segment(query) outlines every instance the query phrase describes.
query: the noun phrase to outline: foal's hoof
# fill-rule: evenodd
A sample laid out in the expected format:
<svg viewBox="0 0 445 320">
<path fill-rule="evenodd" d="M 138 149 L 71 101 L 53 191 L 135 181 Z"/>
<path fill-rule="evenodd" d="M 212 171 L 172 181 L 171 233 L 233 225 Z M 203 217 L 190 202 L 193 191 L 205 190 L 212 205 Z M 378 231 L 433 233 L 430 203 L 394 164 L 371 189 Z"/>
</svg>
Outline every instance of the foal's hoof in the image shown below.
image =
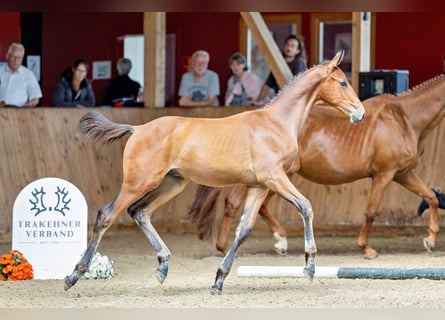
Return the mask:
<svg viewBox="0 0 445 320">
<path fill-rule="evenodd" d="M 64 290 L 66 291 L 71 288 L 71 287 L 75 284 L 70 281 L 70 277 L 68 276 L 67 275 L 64 279 Z"/>
<path fill-rule="evenodd" d="M 156 278 L 160 284 L 164 284 L 163 283 L 166 277 L 166 274 L 164 274 L 158 269 L 157 269 L 155 274 Z"/>
<path fill-rule="evenodd" d="M 211 294 L 214 295 L 221 295 L 222 293 L 222 289 L 218 287 L 215 285 L 213 286 L 212 286 L 211 290 Z"/>
<path fill-rule="evenodd" d="M 312 269 L 310 266 L 309 268 L 307 267 L 304 268 L 303 273 L 308 279 L 309 280 L 312 282 L 314 277 L 315 271 L 315 269 L 312 265 Z"/>
<path fill-rule="evenodd" d="M 434 247 L 428 240 L 428 238 L 424 238 L 423 240 L 423 244 L 425 248 L 428 252 L 429 253 L 431 254 L 432 252 L 433 247 Z"/>
</svg>

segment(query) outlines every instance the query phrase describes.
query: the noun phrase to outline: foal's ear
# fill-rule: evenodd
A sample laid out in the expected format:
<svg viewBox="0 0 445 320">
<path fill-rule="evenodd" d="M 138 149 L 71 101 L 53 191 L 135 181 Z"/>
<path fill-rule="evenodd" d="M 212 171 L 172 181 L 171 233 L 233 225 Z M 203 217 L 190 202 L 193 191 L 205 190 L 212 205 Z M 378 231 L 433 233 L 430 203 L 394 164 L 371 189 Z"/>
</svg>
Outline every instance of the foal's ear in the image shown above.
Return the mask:
<svg viewBox="0 0 445 320">
<path fill-rule="evenodd" d="M 332 69 L 338 66 L 341 62 L 344 56 L 344 50 L 342 49 L 343 50 L 339 50 L 332 60 L 329 63 L 329 68 Z"/>
</svg>

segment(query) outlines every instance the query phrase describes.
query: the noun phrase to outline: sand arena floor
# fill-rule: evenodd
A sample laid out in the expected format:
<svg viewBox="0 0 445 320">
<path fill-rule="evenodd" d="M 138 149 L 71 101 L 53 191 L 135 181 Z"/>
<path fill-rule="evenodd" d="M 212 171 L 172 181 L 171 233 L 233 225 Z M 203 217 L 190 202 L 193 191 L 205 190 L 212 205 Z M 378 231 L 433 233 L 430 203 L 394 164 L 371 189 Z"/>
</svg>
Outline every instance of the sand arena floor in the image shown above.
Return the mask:
<svg viewBox="0 0 445 320">
<path fill-rule="evenodd" d="M 222 259 L 211 243 L 201 241 L 193 234 L 160 233 L 172 254 L 168 276 L 163 285 L 158 283 L 154 275 L 157 264 L 157 259 L 149 243 L 140 230 L 135 227 L 112 227 L 103 238 L 98 251 L 114 261 L 114 278 L 106 280 L 81 280 L 68 291 L 64 291 L 63 280 L 0 281 L 0 308 L 161 308 L 276 308 L 280 309 L 309 308 L 371 308 L 382 309 L 426 308 L 430 309 L 445 308 L 445 281 L 420 279 L 396 280 L 317 278 L 317 273 L 312 283 L 305 278 L 247 278 L 236 275 L 238 266 L 272 265 L 279 266 L 304 266 L 303 238 L 299 236 L 290 237 L 288 255 L 280 256 L 273 251 L 273 237 L 252 234 L 243 245 L 225 282 L 222 295 L 209 294 L 217 269 Z M 356 236 L 316 236 L 318 251 L 315 266 L 395 268 L 445 268 L 445 237 L 443 233 L 438 236 L 435 253 L 429 254 L 423 249 L 422 240 L 424 234 L 408 236 L 384 237 L 372 237 L 369 242 L 381 253 L 376 260 L 365 260 L 356 245 Z M 0 244 L 0 253 L 10 251 L 11 243 L 3 240 Z"/>
</svg>

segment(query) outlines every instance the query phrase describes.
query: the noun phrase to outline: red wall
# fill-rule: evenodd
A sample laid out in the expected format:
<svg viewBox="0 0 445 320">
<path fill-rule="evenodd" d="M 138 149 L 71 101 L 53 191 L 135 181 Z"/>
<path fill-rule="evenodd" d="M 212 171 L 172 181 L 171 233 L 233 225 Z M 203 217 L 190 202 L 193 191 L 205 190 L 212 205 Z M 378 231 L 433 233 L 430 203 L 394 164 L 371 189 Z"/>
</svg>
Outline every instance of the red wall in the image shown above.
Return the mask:
<svg viewBox="0 0 445 320">
<path fill-rule="evenodd" d="M 9 46 L 12 42 L 21 42 L 20 25 L 20 13 L 16 12 L 0 12 L 0 61 L 6 61 L 5 55 Z"/>
<path fill-rule="evenodd" d="M 42 77 L 41 84 L 44 95 L 42 105 L 51 105 L 51 96 L 61 71 L 79 57 L 84 57 L 90 61 L 111 60 L 113 65 L 113 76 L 117 75 L 114 66 L 121 54 L 117 38 L 126 34 L 143 34 L 143 12 L 104 13 L 84 12 L 75 13 L 59 12 L 44 12 L 42 26 Z M 442 71 L 442 58 L 445 53 L 444 33 L 445 29 L 445 20 L 439 13 L 376 13 L 376 46 L 375 69 L 403 69 L 409 70 L 410 87 L 434 76 Z M 180 78 L 184 71 L 184 61 L 197 49 L 207 49 L 211 56 L 209 67 L 220 75 L 221 87 L 221 102 L 225 93 L 227 80 L 229 76 L 227 59 L 230 55 L 239 49 L 239 27 L 240 15 L 236 12 L 197 13 L 169 12 L 167 16 L 167 33 L 176 34 L 176 89 L 177 93 Z M 0 13 L 0 61 L 4 60 L 6 50 L 11 41 L 20 41 L 20 14 L 12 12 Z M 309 58 L 311 45 L 310 38 L 310 13 L 302 13 L 302 29 Z M 98 103 L 107 80 L 94 80 L 93 85 Z M 313 62 L 309 61 L 307 65 L 311 66 Z"/>
<path fill-rule="evenodd" d="M 441 11 L 437 13 L 378 13 L 376 20 L 376 54 L 375 65 L 376 69 L 396 69 L 409 70 L 409 85 L 411 87 L 433 77 L 443 71 L 443 65 L 442 60 L 445 53 L 445 20 Z"/>
<path fill-rule="evenodd" d="M 143 34 L 143 13 L 100 13 L 88 12 L 84 13 L 46 12 L 43 14 L 42 33 L 42 79 L 41 83 L 43 94 L 42 105 L 47 106 L 52 105 L 52 95 L 59 77 L 65 67 L 70 67 L 77 58 L 86 58 L 90 63 L 94 61 L 111 60 L 113 76 L 117 75 L 115 68 L 116 61 L 121 57 L 117 38 L 122 35 L 129 34 Z M 93 87 L 96 97 L 96 104 L 100 106 L 102 91 L 108 80 L 94 80 Z M 87 77 L 91 78 L 92 65 Z"/>
<path fill-rule="evenodd" d="M 220 103 L 223 103 L 229 73 L 228 60 L 233 53 L 239 50 L 239 19 L 242 17 L 237 13 L 167 13 L 167 33 L 172 33 L 176 34 L 176 92 L 178 91 L 181 75 L 186 71 L 185 64 L 194 51 L 202 49 L 208 51 L 210 55 L 209 69 L 218 73 L 220 80 L 220 86 L 221 92 L 220 99 Z"/>
</svg>

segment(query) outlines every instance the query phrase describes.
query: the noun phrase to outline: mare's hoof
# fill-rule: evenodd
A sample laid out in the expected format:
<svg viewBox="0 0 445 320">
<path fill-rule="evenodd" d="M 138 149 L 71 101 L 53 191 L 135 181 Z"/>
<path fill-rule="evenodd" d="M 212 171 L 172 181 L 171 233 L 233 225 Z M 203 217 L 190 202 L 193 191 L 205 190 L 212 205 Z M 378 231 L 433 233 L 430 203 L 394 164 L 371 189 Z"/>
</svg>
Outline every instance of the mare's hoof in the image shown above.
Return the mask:
<svg viewBox="0 0 445 320">
<path fill-rule="evenodd" d="M 212 286 L 211 290 L 211 294 L 214 295 L 221 295 L 222 293 L 222 289 L 217 287 L 215 284 L 214 286 Z"/>
<path fill-rule="evenodd" d="M 279 248 L 275 247 L 275 252 L 280 255 L 285 255 L 287 254 L 287 250 L 282 248 Z"/>
<path fill-rule="evenodd" d="M 166 277 L 166 274 L 164 274 L 158 269 L 156 272 L 155 277 L 156 275 L 156 278 L 160 284 L 164 284 L 163 283 Z"/>
<path fill-rule="evenodd" d="M 432 250 L 434 246 L 429 242 L 427 238 L 424 238 L 423 240 L 423 244 L 425 248 L 428 252 L 429 253 L 431 254 L 432 252 Z"/>
<path fill-rule="evenodd" d="M 227 245 L 223 246 L 217 244 L 216 247 L 217 251 L 218 251 L 224 255 L 224 257 L 227 253 L 229 249 Z"/>
<path fill-rule="evenodd" d="M 363 251 L 365 251 L 364 256 L 365 259 L 372 260 L 378 257 L 380 255 L 375 250 L 371 248 L 368 248 Z"/>
</svg>

